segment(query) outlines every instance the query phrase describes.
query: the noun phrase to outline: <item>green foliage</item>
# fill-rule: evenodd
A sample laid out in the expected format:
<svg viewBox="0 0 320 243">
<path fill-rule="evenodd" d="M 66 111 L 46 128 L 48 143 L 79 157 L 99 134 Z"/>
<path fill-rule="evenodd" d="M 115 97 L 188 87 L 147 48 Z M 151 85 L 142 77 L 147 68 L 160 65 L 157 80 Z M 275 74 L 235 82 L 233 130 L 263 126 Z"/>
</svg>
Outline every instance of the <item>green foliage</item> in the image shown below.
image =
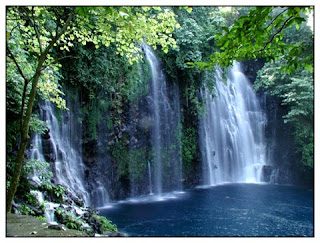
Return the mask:
<svg viewBox="0 0 320 243">
<path fill-rule="evenodd" d="M 43 216 L 39 215 L 41 216 L 36 216 L 34 217 L 44 222 L 47 222 L 47 218 L 44 216 Z"/>
<path fill-rule="evenodd" d="M 65 193 L 66 189 L 65 187 L 61 185 L 58 185 L 53 188 L 53 192 L 58 198 L 62 198 L 62 195 Z"/>
<path fill-rule="evenodd" d="M 26 193 L 25 195 L 26 201 L 30 204 L 35 206 L 39 204 L 39 203 L 36 196 L 30 193 Z"/>
<path fill-rule="evenodd" d="M 96 49 L 102 45 L 108 47 L 114 42 L 116 54 L 126 57 L 130 65 L 141 59 L 141 45 L 143 41 L 155 49 L 160 46 L 164 52 L 168 52 L 169 47 L 175 46 L 175 41 L 172 36 L 174 29 L 179 27 L 175 20 L 175 14 L 167 8 L 155 7 L 81 7 L 11 6 L 6 9 L 6 27 L 7 55 L 10 59 L 8 66 L 7 78 L 8 82 L 16 82 L 14 76 L 19 76 L 19 86 L 11 85 L 13 92 L 17 91 L 22 98 L 17 107 L 12 107 L 13 113 L 20 115 L 12 119 L 20 123 L 21 142 L 12 180 L 7 199 L 7 210 L 11 210 L 11 204 L 19 182 L 23 160 L 23 155 L 27 146 L 30 118 L 37 92 L 43 98 L 55 103 L 58 108 L 66 108 L 59 85 L 59 70 L 60 66 L 52 56 L 53 46 L 59 47 L 60 51 L 67 50 L 77 42 L 83 44 L 92 43 Z M 113 94 L 111 101 L 116 107 L 116 112 L 122 113 L 121 104 L 122 100 Z M 117 80 L 123 88 L 123 79 L 118 80 Z"/>
<path fill-rule="evenodd" d="M 23 172 L 25 173 L 25 177 L 27 177 L 27 175 L 37 175 L 40 180 L 41 186 L 47 186 L 51 185 L 51 182 L 50 181 L 53 176 L 53 173 L 49 170 L 50 164 L 46 162 L 35 159 L 30 159 L 32 160 L 27 160 L 24 166 Z"/>
<path fill-rule="evenodd" d="M 191 105 L 189 109 L 189 113 L 193 115 L 202 114 L 204 111 L 204 100 L 200 100 L 199 98 L 199 94 L 197 92 L 197 88 L 196 84 L 192 83 L 187 87 L 186 87 L 184 91 L 184 95 L 187 99 L 187 106 L 189 106 L 189 101 L 191 104 Z M 210 81 L 207 82 L 210 83 Z"/>
<path fill-rule="evenodd" d="M 35 212 L 29 207 L 23 204 L 22 206 L 21 204 L 21 208 L 20 210 L 21 214 L 26 215 L 35 215 Z"/>
<path fill-rule="evenodd" d="M 97 105 L 94 105 L 95 104 L 93 103 L 97 103 L 97 100 L 96 100 L 92 102 L 93 104 L 89 107 L 88 114 L 88 128 L 89 132 L 91 135 L 91 139 L 97 139 L 97 132 L 96 130 L 101 118 L 101 114 L 99 110 Z"/>
<path fill-rule="evenodd" d="M 46 184 L 41 184 L 41 189 L 48 192 L 53 199 L 54 197 L 56 201 L 60 203 L 63 203 L 63 196 L 67 190 L 67 188 L 61 185 L 56 185 L 56 186 L 51 183 L 44 183 Z"/>
<path fill-rule="evenodd" d="M 255 85 L 256 90 L 262 88 L 270 94 L 278 97 L 284 106 L 288 107 L 288 113 L 283 117 L 285 122 L 290 122 L 294 127 L 294 133 L 297 146 L 297 151 L 302 154 L 302 163 L 311 166 L 313 159 L 313 74 L 313 34 L 306 22 L 308 13 L 312 12 L 312 7 L 256 7 L 254 8 L 244 9 L 237 13 L 238 9 L 231 9 L 223 14 L 226 19 L 226 26 L 222 27 L 222 31 L 215 36 L 216 44 L 221 48 L 210 56 L 210 61 L 206 62 L 193 62 L 190 66 L 202 69 L 207 68 L 211 69 L 215 65 L 226 67 L 230 66 L 234 60 L 240 61 L 259 58 L 265 58 L 268 62 L 265 66 L 259 73 Z M 236 16 L 241 16 L 232 24 L 230 20 Z"/>
<path fill-rule="evenodd" d="M 27 204 L 31 205 L 35 207 L 39 210 L 43 212 L 45 211 L 45 207 L 43 203 L 40 203 L 35 195 L 31 193 L 27 193 L 23 195 L 23 198 Z M 33 214 L 35 214 L 34 212 Z"/>
<path fill-rule="evenodd" d="M 47 221 L 46 217 L 42 216 L 36 216 L 34 217 L 44 222 L 48 222 Z"/>
<path fill-rule="evenodd" d="M 151 75 L 148 64 L 146 60 L 142 60 L 141 63 L 133 65 L 131 67 L 128 71 L 126 77 L 126 84 L 123 90 L 122 91 L 124 94 L 125 99 L 129 101 L 130 103 L 134 103 L 134 102 L 141 97 L 146 95 L 148 90 L 148 85 L 147 85 L 151 77 Z"/>
<path fill-rule="evenodd" d="M 118 173 L 120 176 L 121 177 L 128 177 L 129 173 L 129 157 L 128 148 L 125 142 L 125 139 L 120 139 L 122 140 L 119 140 L 109 148 L 112 157 L 115 161 L 118 166 Z"/>
<path fill-rule="evenodd" d="M 288 114 L 284 116 L 285 122 L 302 122 L 308 118 L 313 116 L 313 94 L 314 88 L 313 77 L 311 73 L 306 70 L 297 70 L 294 74 L 290 75 L 284 75 L 279 72 L 282 64 L 281 61 L 277 61 L 273 63 L 268 63 L 259 71 L 257 80 L 254 85 L 255 89 L 264 88 L 271 94 L 281 98 L 282 102 L 282 105 L 288 106 L 290 108 Z M 311 120 L 307 120 L 307 122 L 311 122 Z"/>
<path fill-rule="evenodd" d="M 304 69 L 299 69 L 290 75 L 286 74 L 281 74 L 280 70 L 283 65 L 285 65 L 283 61 L 278 61 L 278 60 L 273 63 L 268 63 L 258 72 L 258 76 L 254 86 L 256 90 L 261 89 L 265 89 L 270 94 L 277 97 L 282 101 L 282 105 L 288 107 L 288 113 L 283 116 L 284 122 L 292 124 L 294 129 L 293 133 L 295 139 L 297 150 L 301 155 L 301 162 L 309 167 L 313 167 L 313 136 L 314 110 L 314 86 L 313 75 L 308 71 Z"/>
<path fill-rule="evenodd" d="M 198 98 L 200 97 L 198 90 L 204 86 L 209 86 L 214 87 L 215 83 L 209 79 L 205 83 L 203 82 L 205 74 L 206 73 L 194 66 L 194 68 L 190 68 L 189 63 L 198 62 L 204 62 L 209 60 L 209 55 L 216 50 L 214 36 L 218 34 L 221 30 L 220 26 L 224 24 L 225 21 L 221 12 L 218 7 L 193 7 L 192 12 L 180 11 L 179 8 L 174 8 L 180 28 L 176 29 L 173 34 L 174 38 L 176 39 L 177 47 L 170 50 L 167 55 L 159 52 L 159 55 L 165 64 L 165 69 L 169 77 L 176 82 L 178 82 L 183 93 L 181 98 L 185 99 L 186 106 L 190 114 L 196 115 L 199 113 L 203 112 L 203 102 Z"/>
<path fill-rule="evenodd" d="M 34 114 L 31 115 L 30 124 L 30 128 L 31 132 L 40 134 L 44 134 L 47 130 L 47 123 L 44 121 L 40 120 L 38 116 Z"/>
<path fill-rule="evenodd" d="M 94 221 L 96 226 L 95 226 L 98 232 L 99 233 L 104 234 L 102 233 L 110 231 L 113 232 L 118 232 L 117 227 L 114 223 L 113 225 L 112 222 L 103 216 L 101 216 L 94 214 L 92 217 L 92 218 Z"/>
<path fill-rule="evenodd" d="M 151 151 L 148 150 L 150 149 L 145 147 L 141 148 L 129 148 L 126 141 L 126 136 L 119 140 L 109 148 L 110 153 L 112 157 L 118 166 L 118 173 L 120 177 L 125 178 L 129 178 L 129 175 L 132 180 L 141 180 L 145 174 L 147 170 L 147 161 L 151 161 Z"/>
<path fill-rule="evenodd" d="M 42 99 L 53 102 L 59 109 L 69 110 L 66 106 L 66 101 L 62 98 L 65 94 L 61 91 L 61 87 L 59 83 L 59 81 L 62 77 L 59 72 L 61 65 L 54 66 L 52 65 L 49 69 L 49 67 L 44 70 L 39 83 L 38 84 L 38 93 Z"/>
<path fill-rule="evenodd" d="M 88 44 L 85 46 L 75 45 L 71 52 L 72 56 L 76 56 L 77 58 L 70 57 L 62 62 L 62 73 L 66 80 L 74 87 L 81 87 L 83 93 L 90 94 L 82 99 L 86 100 L 87 106 L 82 108 L 82 112 L 83 116 L 81 122 L 85 119 L 88 123 L 89 132 L 92 139 L 97 139 L 97 125 L 100 124 L 107 126 L 110 131 L 121 123 L 121 119 L 124 111 L 124 106 L 128 103 L 133 103 L 139 98 L 147 93 L 147 83 L 149 80 L 149 72 L 147 63 L 144 61 L 130 65 L 125 57 L 121 57 L 115 54 L 116 50 L 113 44 L 108 48 L 103 48 L 95 49 L 93 45 Z"/>
<path fill-rule="evenodd" d="M 167 184 L 170 180 L 170 183 L 172 183 L 179 178 L 176 178 L 177 174 L 177 169 L 180 168 L 181 164 L 181 147 L 178 141 L 173 141 L 172 143 L 166 146 L 162 146 L 160 152 L 161 159 L 162 177 L 164 182 L 165 180 Z M 172 178 L 174 178 L 173 180 L 172 182 Z"/>
<path fill-rule="evenodd" d="M 218 8 L 214 7 L 193 7 L 193 11 L 189 13 L 182 11 L 178 11 L 178 20 L 181 27 L 174 32 L 174 36 L 177 42 L 177 48 L 173 50 L 177 56 L 176 60 L 178 68 L 185 69 L 189 67 L 186 63 L 191 62 L 205 61 L 208 57 L 208 54 L 214 50 L 214 36 L 220 32 L 220 26 L 225 22 Z"/>
<path fill-rule="evenodd" d="M 69 47 L 73 47 L 76 41 L 84 45 L 91 42 L 97 49 L 101 44 L 108 47 L 115 42 L 115 54 L 120 54 L 120 56 L 125 56 L 127 61 L 132 64 L 140 59 L 141 55 L 141 43 L 144 42 L 156 48 L 157 44 L 161 46 L 163 51 L 167 52 L 170 45 L 175 45 L 175 41 L 172 37 L 172 32 L 177 26 L 174 13 L 166 8 L 111 7 L 10 7 L 7 10 L 7 33 L 8 47 L 13 55 L 15 57 L 24 76 L 20 75 L 13 60 L 7 59 L 7 82 L 18 83 L 18 85 L 13 85 L 18 89 L 18 93 L 22 94 L 23 84 L 32 79 L 35 71 L 38 57 L 37 53 L 42 53 L 49 44 L 57 38 L 55 45 L 61 47 L 58 49 L 69 51 Z M 65 102 L 62 98 L 63 94 L 60 89 L 58 82 L 61 77 L 58 71 L 61 66 L 52 56 L 48 54 L 46 59 L 40 80 L 38 86 L 39 93 L 43 99 L 49 100 L 55 103 L 60 108 L 65 108 Z M 57 36 L 57 30 L 63 25 L 67 25 L 67 31 L 60 36 Z M 67 22 L 66 16 L 73 15 L 74 19 L 72 22 Z"/>
<path fill-rule="evenodd" d="M 19 119 L 24 116 L 20 111 L 24 111 L 29 99 L 32 81 L 40 74 L 39 82 L 37 81 L 37 87 L 40 97 L 55 103 L 58 108 L 66 108 L 59 82 L 61 78 L 59 71 L 61 67 L 57 59 L 53 57 L 52 47 L 57 46 L 56 51 L 69 51 L 77 42 L 83 45 L 91 44 L 95 49 L 103 46 L 108 47 L 113 43 L 113 49 L 109 52 L 114 55 L 121 55 L 128 63 L 125 67 L 141 59 L 141 45 L 142 41 L 156 48 L 158 44 L 166 53 L 169 47 L 175 45 L 175 41 L 172 36 L 172 32 L 177 26 L 174 13 L 167 8 L 150 7 L 71 7 L 15 6 L 7 8 L 6 14 L 7 60 L 7 83 L 9 88 L 7 94 L 7 109 L 10 113 L 9 117 L 12 121 L 10 129 L 9 141 L 12 148 L 18 139 L 13 139 L 17 134 Z M 117 93 L 134 90 L 134 83 L 137 79 L 129 78 L 133 83 L 125 84 L 123 79 L 125 75 L 120 64 L 116 70 L 110 65 L 108 70 L 116 76 L 121 76 L 121 78 L 112 78 L 112 84 L 105 82 L 104 87 L 115 88 L 107 94 L 112 96 L 110 104 L 115 106 L 115 112 L 122 113 L 121 98 Z M 104 90 L 97 86 L 95 90 L 90 87 L 89 91 Z M 93 71 L 103 70 L 102 65 Z M 109 80 L 109 76 L 104 76 L 102 80 Z M 83 68 L 77 70 L 87 70 Z"/>
<path fill-rule="evenodd" d="M 300 125 L 302 124 L 296 124 L 296 128 L 294 133 L 295 137 L 295 141 L 298 146 L 298 150 L 301 154 L 301 162 L 305 165 L 312 168 L 314 167 L 314 132 L 311 130 L 302 126 Z"/>
<path fill-rule="evenodd" d="M 76 230 L 83 231 L 83 229 L 82 225 L 84 222 L 85 221 L 76 216 L 72 213 L 60 207 L 55 210 L 55 214 L 60 223 L 64 224 L 67 228 Z"/>
<path fill-rule="evenodd" d="M 109 48 L 111 43 L 116 43 L 116 54 L 127 57 L 130 64 L 139 60 L 141 56 L 141 48 L 139 45 L 144 42 L 156 49 L 157 45 L 160 45 L 163 51 L 167 52 L 169 47 L 175 45 L 175 41 L 172 37 L 172 33 L 177 26 L 174 13 L 167 8 L 153 7 L 131 7 L 76 7 L 79 14 L 75 21 L 75 26 L 70 28 L 71 34 L 62 41 L 63 45 L 62 49 L 69 49 L 68 43 L 76 39 L 85 46 L 87 42 L 92 42 L 97 49 L 101 43 Z"/>
<path fill-rule="evenodd" d="M 139 180 L 143 178 L 147 169 L 147 161 L 150 160 L 150 153 L 148 152 L 148 148 L 139 148 L 135 149 L 130 149 L 128 153 L 128 157 L 129 161 L 128 160 L 129 166 L 129 170 L 131 179 L 135 180 Z"/>
<path fill-rule="evenodd" d="M 77 230 L 82 231 L 84 230 L 82 225 L 86 222 L 85 221 L 79 217 L 78 217 L 71 212 L 64 209 L 64 208 L 60 207 L 55 210 L 55 215 L 58 221 L 63 224 L 68 228 Z M 113 231 L 117 232 L 117 227 L 110 221 L 104 217 L 98 215 L 94 213 L 90 214 L 90 218 L 88 221 L 90 225 L 94 228 L 89 230 L 87 233 L 93 232 L 91 231 L 94 230 L 99 233 L 102 234 L 107 231 Z"/>
<path fill-rule="evenodd" d="M 11 82 L 16 83 L 16 92 L 22 96 L 24 84 L 26 83 L 26 78 L 29 82 L 34 78 L 36 67 L 38 60 L 38 53 L 43 50 L 44 47 L 49 44 L 51 34 L 45 25 L 45 22 L 50 20 L 45 18 L 50 18 L 54 14 L 49 9 L 45 15 L 40 7 L 9 7 L 7 10 L 7 21 L 6 30 L 9 35 L 7 42 L 7 45 L 17 62 L 20 68 L 23 72 L 24 77 L 19 73 L 11 55 L 7 59 L 7 82 Z M 62 97 L 64 95 L 61 91 L 58 82 L 61 77 L 58 72 L 60 67 L 50 55 L 48 55 L 43 72 L 38 85 L 38 91 L 42 98 L 55 103 L 60 108 L 66 109 L 65 102 Z M 32 18 L 35 24 L 35 27 L 28 23 L 28 18 Z M 28 85 L 26 94 L 30 93 L 30 85 Z M 20 15 L 24 17 L 16 18 Z M 17 103 L 21 106 L 21 102 Z"/>
<path fill-rule="evenodd" d="M 11 161 L 15 159 L 14 158 L 12 154 L 15 149 L 16 151 L 16 145 L 17 147 L 18 140 L 20 133 L 20 125 L 18 120 L 16 120 L 12 121 L 9 117 L 9 112 L 8 112 L 6 132 L 6 139 L 7 145 L 6 149 L 7 155 L 7 165 L 10 166 L 11 166 Z"/>
<path fill-rule="evenodd" d="M 196 139 L 197 134 L 195 129 L 192 127 L 187 127 L 182 134 L 182 156 L 183 166 L 185 173 L 189 173 L 192 168 L 192 162 L 195 158 L 196 154 L 197 138 Z"/>
<path fill-rule="evenodd" d="M 248 14 L 244 15 L 237 19 L 231 27 L 223 27 L 223 32 L 216 36 L 217 43 L 220 47 L 220 52 L 216 52 L 211 55 L 209 63 L 200 62 L 196 63 L 201 68 L 210 68 L 214 65 L 226 66 L 230 66 L 234 60 L 239 61 L 260 58 L 266 58 L 268 61 L 276 59 L 285 59 L 287 64 L 280 69 L 290 74 L 296 69 L 302 67 L 311 71 L 313 70 L 313 53 L 310 54 L 299 60 L 298 55 L 313 47 L 313 37 L 305 42 L 305 39 L 295 39 L 295 43 L 287 44 L 284 38 L 285 31 L 290 27 L 294 25 L 297 31 L 303 25 L 307 18 L 306 14 L 313 9 L 310 7 L 256 7 L 248 12 Z"/>
</svg>

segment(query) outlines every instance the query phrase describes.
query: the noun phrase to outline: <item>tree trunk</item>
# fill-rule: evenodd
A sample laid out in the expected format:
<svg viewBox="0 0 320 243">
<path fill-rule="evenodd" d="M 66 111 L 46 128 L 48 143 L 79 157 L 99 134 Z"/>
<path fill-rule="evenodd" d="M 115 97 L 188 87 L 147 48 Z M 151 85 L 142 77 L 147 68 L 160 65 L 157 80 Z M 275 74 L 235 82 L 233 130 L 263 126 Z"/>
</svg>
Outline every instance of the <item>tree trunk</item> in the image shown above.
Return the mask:
<svg viewBox="0 0 320 243">
<path fill-rule="evenodd" d="M 20 147 L 18 151 L 18 155 L 16 161 L 11 181 L 10 186 L 7 193 L 6 212 L 11 212 L 12 207 L 12 203 L 19 183 L 21 171 L 23 166 L 25 149 L 26 149 L 29 138 L 28 134 L 29 132 L 29 124 L 32 112 L 32 110 L 36 94 L 37 85 L 41 74 L 41 70 L 46 57 L 46 55 L 42 55 L 39 59 L 39 63 L 38 64 L 36 73 L 33 79 L 31 92 L 30 91 L 28 104 L 26 114 L 23 120 L 23 124 L 21 134 L 22 134 Z"/>
</svg>

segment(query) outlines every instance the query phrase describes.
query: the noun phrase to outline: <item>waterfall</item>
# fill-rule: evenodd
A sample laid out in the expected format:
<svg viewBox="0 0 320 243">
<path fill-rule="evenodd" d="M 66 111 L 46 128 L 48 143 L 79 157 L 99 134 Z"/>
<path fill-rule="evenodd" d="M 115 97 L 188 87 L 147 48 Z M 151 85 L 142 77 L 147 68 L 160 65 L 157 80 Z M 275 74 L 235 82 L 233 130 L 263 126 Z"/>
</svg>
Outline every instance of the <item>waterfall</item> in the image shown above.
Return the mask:
<svg viewBox="0 0 320 243">
<path fill-rule="evenodd" d="M 77 128 L 72 115 L 69 111 L 61 112 L 61 122 L 59 123 L 54 113 L 52 103 L 46 102 L 42 109 L 45 113 L 44 118 L 50 131 L 50 138 L 54 151 L 54 155 L 55 175 L 57 179 L 57 183 L 67 187 L 74 197 L 78 198 L 79 194 L 84 201 L 85 205 L 89 205 L 89 195 L 84 185 L 84 169 L 85 169 L 80 151 L 75 148 L 75 138 L 81 134 Z"/>
<path fill-rule="evenodd" d="M 152 195 L 153 194 L 152 189 L 152 177 L 150 163 L 148 160 L 148 171 L 149 185 L 149 189 L 150 193 L 148 194 Z"/>
<path fill-rule="evenodd" d="M 266 117 L 250 84 L 246 77 L 241 71 L 240 64 L 235 62 L 229 73 L 227 84 L 224 83 L 219 70 L 216 73 L 216 97 L 212 98 L 207 89 L 202 90 L 202 95 L 206 102 L 206 113 L 200 123 L 200 138 L 202 153 L 204 185 L 213 185 L 228 182 L 260 182 L 261 171 L 262 165 L 266 163 L 266 145 L 264 135 L 264 129 L 266 122 Z"/>
<path fill-rule="evenodd" d="M 37 200 L 38 200 L 39 204 L 43 204 L 45 208 L 45 216 L 47 220 L 48 223 L 56 223 L 56 219 L 54 214 L 55 210 L 60 204 L 53 203 L 49 202 L 45 202 L 43 193 L 39 191 L 31 190 L 30 193 L 36 196 Z"/>
<path fill-rule="evenodd" d="M 152 102 L 153 119 L 152 140 L 152 144 L 154 151 L 153 150 L 155 173 L 155 187 L 156 193 L 160 194 L 162 191 L 162 166 L 160 154 L 160 148 L 161 150 L 160 144 L 161 140 L 160 133 L 160 97 L 163 98 L 163 93 L 160 92 L 161 84 L 165 85 L 165 81 L 160 70 L 158 61 L 150 47 L 146 46 L 145 49 L 146 57 L 149 62 L 150 67 L 152 72 Z"/>
<path fill-rule="evenodd" d="M 151 47 L 144 45 L 144 50 L 151 72 L 151 76 L 149 101 L 149 110 L 151 111 L 152 115 L 151 143 L 153 152 L 153 159 L 152 163 L 153 167 L 153 185 L 154 193 L 159 195 L 164 191 L 182 190 L 182 180 L 180 148 L 181 144 L 180 137 L 176 135 L 178 134 L 180 119 L 179 89 L 177 85 L 172 84 L 168 84 L 162 71 L 158 60 Z"/>
<path fill-rule="evenodd" d="M 70 111 L 60 111 L 60 122 L 54 112 L 54 108 L 51 102 L 46 101 L 42 103 L 40 111 L 40 118 L 47 122 L 48 133 L 41 137 L 39 134 L 35 134 L 32 142 L 33 148 L 31 149 L 30 158 L 49 162 L 53 164 L 53 170 L 55 178 L 55 185 L 59 184 L 67 188 L 72 198 L 79 201 L 83 201 L 86 206 L 90 204 L 89 194 L 86 190 L 84 180 L 84 171 L 85 167 L 83 163 L 78 141 L 81 136 L 81 131 L 80 126 L 77 125 L 73 115 Z M 32 178 L 35 182 L 39 181 L 37 173 L 35 172 Z"/>
<path fill-rule="evenodd" d="M 45 161 L 45 159 L 43 155 L 42 146 L 42 142 L 40 134 L 36 133 L 37 134 L 34 134 L 31 144 L 30 155 L 29 154 L 30 159 L 35 159 L 41 161 Z M 41 182 L 41 181 L 39 177 L 39 172 L 34 170 L 32 174 L 28 176 L 29 178 L 39 186 L 40 186 Z"/>
</svg>

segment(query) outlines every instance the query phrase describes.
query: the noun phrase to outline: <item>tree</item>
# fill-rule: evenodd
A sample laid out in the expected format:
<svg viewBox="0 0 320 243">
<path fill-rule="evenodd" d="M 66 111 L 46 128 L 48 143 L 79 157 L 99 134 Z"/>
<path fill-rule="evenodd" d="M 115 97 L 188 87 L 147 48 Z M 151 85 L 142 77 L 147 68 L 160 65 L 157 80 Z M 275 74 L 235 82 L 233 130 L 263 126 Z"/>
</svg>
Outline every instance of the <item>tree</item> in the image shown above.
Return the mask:
<svg viewBox="0 0 320 243">
<path fill-rule="evenodd" d="M 7 194 L 7 212 L 11 212 L 12 202 L 18 186 L 26 149 L 29 137 L 29 130 L 33 107 L 37 92 L 41 93 L 43 98 L 49 99 L 61 108 L 66 108 L 56 79 L 51 79 L 53 71 L 57 72 L 58 66 L 51 54 L 54 46 L 59 46 L 61 50 L 69 50 L 75 41 L 85 44 L 92 41 L 97 49 L 101 45 L 109 46 L 111 42 L 115 44 L 119 55 L 126 56 L 130 63 L 138 61 L 141 54 L 140 44 L 144 42 L 156 48 L 158 44 L 165 53 L 169 47 L 175 45 L 175 41 L 172 37 L 172 31 L 177 27 L 174 13 L 165 8 L 155 7 L 67 7 L 7 7 L 7 24 L 6 28 L 7 38 L 7 67 L 11 67 L 7 73 L 7 82 L 14 80 L 13 75 L 19 74 L 20 85 L 22 82 L 20 112 L 20 140 L 18 152 L 13 170 L 11 182 Z"/>
<path fill-rule="evenodd" d="M 243 15 L 235 21 L 231 27 L 223 27 L 223 33 L 216 36 L 218 46 L 220 46 L 220 50 L 212 54 L 209 62 L 199 62 L 191 65 L 197 65 L 202 68 L 210 68 L 214 65 L 219 65 L 223 67 L 231 66 L 234 60 L 240 61 L 261 58 L 265 58 L 269 61 L 281 58 L 286 60 L 287 64 L 281 69 L 290 74 L 297 68 L 302 67 L 312 72 L 313 70 L 313 52 L 299 60 L 298 56 L 309 49 L 313 49 L 313 39 L 309 39 L 302 42 L 297 40 L 293 43 L 287 43 L 284 39 L 284 33 L 287 28 L 294 26 L 298 30 L 302 23 L 307 20 L 307 13 L 311 12 L 313 7 L 254 7 L 247 15 Z"/>
</svg>

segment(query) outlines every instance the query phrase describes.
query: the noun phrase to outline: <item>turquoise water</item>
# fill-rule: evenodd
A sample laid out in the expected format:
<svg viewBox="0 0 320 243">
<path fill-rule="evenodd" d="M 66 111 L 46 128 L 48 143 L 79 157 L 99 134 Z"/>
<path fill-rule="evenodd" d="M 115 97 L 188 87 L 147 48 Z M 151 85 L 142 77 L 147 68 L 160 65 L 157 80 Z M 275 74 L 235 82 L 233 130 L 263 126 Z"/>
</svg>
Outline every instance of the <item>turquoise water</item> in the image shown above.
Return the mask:
<svg viewBox="0 0 320 243">
<path fill-rule="evenodd" d="M 100 213 L 105 216 L 118 226 L 118 230 L 132 236 L 313 236 L 314 232 L 313 195 L 313 190 L 300 187 L 260 184 L 225 184 L 218 186 L 188 190 L 183 193 L 173 193 L 160 196 L 156 195 L 138 198 L 117 203 L 107 209 L 101 209 Z"/>
</svg>

